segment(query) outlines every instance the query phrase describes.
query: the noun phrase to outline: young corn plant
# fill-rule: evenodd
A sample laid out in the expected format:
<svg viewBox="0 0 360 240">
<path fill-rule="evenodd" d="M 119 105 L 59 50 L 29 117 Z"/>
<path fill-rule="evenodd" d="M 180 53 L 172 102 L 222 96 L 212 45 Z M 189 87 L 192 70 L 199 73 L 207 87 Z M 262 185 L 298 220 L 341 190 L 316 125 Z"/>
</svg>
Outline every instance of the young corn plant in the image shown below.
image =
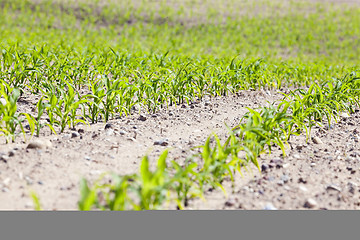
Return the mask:
<svg viewBox="0 0 360 240">
<path fill-rule="evenodd" d="M 86 124 L 85 120 L 76 118 L 78 116 L 77 111 L 80 105 L 87 102 L 89 100 L 85 99 L 81 99 L 77 100 L 76 97 L 76 93 L 74 89 L 70 84 L 66 82 L 68 89 L 66 93 L 63 89 L 60 90 L 61 94 L 61 96 L 58 100 L 56 97 L 52 100 L 56 102 L 56 104 L 54 109 L 54 113 L 56 114 L 59 119 L 60 128 L 60 132 L 63 132 L 67 124 L 70 128 L 74 129 L 77 123 L 81 123 Z"/>
<path fill-rule="evenodd" d="M 291 126 L 296 126 L 297 128 L 296 132 L 301 132 L 302 128 L 306 130 L 307 139 L 309 139 L 311 134 L 311 130 L 316 124 L 321 126 L 325 117 L 329 126 L 333 120 L 337 121 L 338 114 L 343 111 L 353 112 L 354 105 L 359 105 L 358 96 L 354 91 L 350 81 L 347 82 L 343 80 L 328 81 L 320 85 L 313 83 L 308 90 L 298 89 L 292 92 L 288 95 L 284 94 L 287 100 L 284 99 L 282 104 L 287 104 L 292 111 L 292 121 Z"/>
<path fill-rule="evenodd" d="M 168 197 L 170 191 L 171 183 L 169 176 L 168 170 L 166 164 L 166 159 L 168 154 L 168 150 L 165 150 L 159 157 L 156 170 L 152 172 L 149 167 L 149 160 L 146 155 L 142 160 L 140 170 L 140 174 L 136 180 L 137 186 L 135 187 L 139 202 L 135 209 L 136 210 L 144 210 L 159 209 Z"/>
<path fill-rule="evenodd" d="M 115 211 L 122 211 L 127 210 L 134 209 L 134 204 L 132 199 L 129 195 L 130 191 L 130 186 L 133 180 L 134 176 L 131 175 L 121 176 L 115 174 L 111 174 L 111 183 L 101 183 L 101 182 L 105 176 L 103 176 L 95 183 L 94 183 L 93 187 L 89 188 L 88 183 L 86 179 L 82 179 L 80 183 L 80 199 L 78 202 L 78 206 L 79 210 L 84 211 L 88 211 L 94 209 L 106 210 Z"/>
<path fill-rule="evenodd" d="M 48 102 L 44 104 L 46 112 L 48 116 L 49 121 L 49 125 L 54 129 L 54 127 L 60 125 L 60 121 L 56 118 L 56 113 L 57 105 L 59 101 L 57 97 L 54 93 L 48 93 L 45 99 Z M 54 131 L 55 133 L 55 130 Z"/>
<path fill-rule="evenodd" d="M 2 81 L 1 80 L 0 91 L 0 131 L 5 137 L 7 142 L 14 142 L 17 134 L 16 132 L 18 127 L 20 127 L 21 131 L 24 135 L 25 139 L 25 133 L 24 129 L 22 125 L 22 120 L 19 113 L 17 113 L 17 102 L 20 96 L 20 90 L 15 88 L 11 88 L 6 82 Z"/>
<path fill-rule="evenodd" d="M 333 103 L 337 109 L 337 114 L 340 111 L 347 111 L 350 113 L 354 112 L 355 106 L 359 106 L 359 87 L 360 79 L 354 75 L 349 74 L 340 79 L 336 79 L 332 81 L 328 81 L 324 83 L 321 87 L 321 89 L 326 89 L 328 93 L 327 92 L 328 97 Z"/>
<path fill-rule="evenodd" d="M 39 197 L 38 196 L 35 191 L 31 191 L 30 194 L 34 204 L 34 209 L 37 211 L 42 211 L 42 209 Z"/>
<path fill-rule="evenodd" d="M 141 163 L 140 174 L 136 174 L 121 176 L 114 174 L 111 175 L 111 183 L 101 183 L 102 177 L 94 184 L 92 188 L 88 187 L 88 182 L 84 179 L 81 180 L 80 187 L 81 196 L 78 204 L 79 210 L 90 210 L 94 208 L 102 210 L 145 210 L 158 209 L 162 207 L 164 201 L 168 200 L 172 182 L 169 177 L 166 162 L 168 152 L 166 149 L 161 155 L 158 160 L 157 168 L 154 172 L 150 170 L 148 156 L 144 157 Z"/>
<path fill-rule="evenodd" d="M 227 160 L 230 153 L 231 153 L 230 148 L 225 148 L 221 144 L 219 139 L 215 134 L 214 137 L 215 141 L 215 145 L 216 146 L 212 147 L 210 141 L 212 136 L 208 137 L 204 145 L 200 146 L 201 150 L 201 158 L 203 161 L 203 166 L 199 172 L 202 178 L 201 187 L 205 183 L 210 184 L 213 188 L 217 188 L 217 187 L 221 188 L 226 195 L 226 192 L 222 185 L 222 183 L 226 176 L 230 175 L 233 181 L 233 175 L 231 165 L 228 164 Z"/>
<path fill-rule="evenodd" d="M 204 183 L 201 181 L 200 174 L 197 172 L 198 164 L 192 160 L 194 159 L 192 158 L 186 160 L 184 166 L 181 166 L 178 162 L 172 161 L 171 171 L 174 171 L 174 173 L 170 180 L 172 185 L 172 189 L 176 192 L 176 197 L 175 201 L 177 204 L 178 209 L 184 209 L 188 204 L 189 200 L 198 197 L 203 198 L 203 192 L 201 186 Z"/>
<path fill-rule="evenodd" d="M 44 113 L 46 108 L 49 107 L 50 107 L 48 103 L 43 102 L 44 98 L 45 97 L 41 97 L 36 105 L 37 111 L 37 116 L 31 116 L 31 120 L 27 120 L 34 123 L 29 124 L 31 129 L 33 128 L 32 125 L 35 125 L 36 130 L 36 135 L 38 138 L 40 134 L 40 130 L 45 126 L 48 126 L 51 131 L 55 134 L 56 134 L 56 132 L 54 128 L 51 124 L 45 123 L 41 123 L 41 118 Z"/>
<path fill-rule="evenodd" d="M 286 131 L 286 129 L 291 123 L 292 118 L 287 112 L 289 105 L 284 105 L 281 110 L 278 106 L 277 110 L 272 104 L 268 107 L 263 107 L 259 112 L 253 109 L 248 108 L 249 112 L 239 121 L 241 122 L 245 119 L 245 123 L 240 123 L 239 125 L 233 128 L 234 133 L 241 141 L 241 148 L 245 149 L 247 160 L 252 162 L 260 169 L 257 159 L 258 156 L 265 151 L 265 145 L 268 149 L 270 155 L 272 146 L 276 145 L 279 146 L 285 156 L 285 146 L 287 143 L 288 135 L 291 133 Z M 227 142 L 231 141 L 229 138 Z"/>
<path fill-rule="evenodd" d="M 109 76 L 105 76 L 104 82 L 104 86 L 106 89 L 105 96 L 102 101 L 103 108 L 101 112 L 103 116 L 104 121 L 107 122 L 110 118 L 111 115 L 112 119 L 116 110 L 119 106 L 116 105 L 117 96 L 119 93 L 120 80 L 111 81 L 108 77 Z"/>
<path fill-rule="evenodd" d="M 106 94 L 105 95 L 105 90 L 103 86 L 100 81 L 102 80 L 96 80 L 98 81 L 91 82 L 89 87 L 91 90 L 91 94 L 85 95 L 84 97 L 88 100 L 85 105 L 88 106 L 82 110 L 86 111 L 85 110 L 87 107 L 88 113 L 87 115 L 84 111 L 84 116 L 90 119 L 92 123 L 94 123 L 98 122 L 98 120 L 102 107 L 102 101 Z"/>
</svg>

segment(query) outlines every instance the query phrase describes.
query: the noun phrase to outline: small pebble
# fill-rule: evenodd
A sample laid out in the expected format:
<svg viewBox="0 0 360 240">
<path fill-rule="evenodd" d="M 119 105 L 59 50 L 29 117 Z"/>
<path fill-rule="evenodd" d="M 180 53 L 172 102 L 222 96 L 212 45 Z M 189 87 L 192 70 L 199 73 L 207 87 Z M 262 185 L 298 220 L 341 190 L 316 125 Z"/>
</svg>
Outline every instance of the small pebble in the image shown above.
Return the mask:
<svg viewBox="0 0 360 240">
<path fill-rule="evenodd" d="M 352 182 L 348 182 L 348 184 L 349 192 L 353 194 L 355 193 L 355 189 L 358 185 L 356 183 Z"/>
<path fill-rule="evenodd" d="M 299 185 L 299 189 L 304 192 L 307 192 L 308 190 L 305 186 L 301 185 Z"/>
<path fill-rule="evenodd" d="M 3 185 L 7 187 L 11 184 L 10 183 L 11 179 L 9 178 L 5 178 L 7 179 L 3 180 Z"/>
<path fill-rule="evenodd" d="M 162 139 L 157 141 L 156 142 L 155 140 L 154 145 L 167 146 L 168 144 L 168 139 Z"/>
<path fill-rule="evenodd" d="M 271 176 L 267 177 L 264 179 L 271 182 L 275 180 L 275 177 Z"/>
<path fill-rule="evenodd" d="M 122 130 L 119 131 L 120 135 L 124 135 L 128 134 L 126 131 Z"/>
<path fill-rule="evenodd" d="M 334 184 L 331 184 L 327 186 L 326 189 L 327 190 L 332 190 L 336 191 L 341 192 L 341 188 L 338 186 Z"/>
<path fill-rule="evenodd" d="M 349 187 L 350 185 L 356 187 L 358 187 L 358 184 L 354 182 L 350 181 L 348 183 Z"/>
<path fill-rule="evenodd" d="M 283 167 L 283 161 L 280 159 L 273 159 L 269 162 L 275 164 L 276 168 L 279 169 Z"/>
<path fill-rule="evenodd" d="M 80 136 L 81 135 L 77 132 L 73 131 L 71 134 L 71 138 L 75 138 Z"/>
<path fill-rule="evenodd" d="M 285 169 L 289 167 L 291 165 L 288 163 L 286 163 L 281 166 Z"/>
<path fill-rule="evenodd" d="M 86 159 L 84 160 L 91 161 L 91 157 L 87 156 L 83 157 Z"/>
<path fill-rule="evenodd" d="M 201 135 L 196 135 L 195 138 L 199 138 L 198 139 L 202 137 Z"/>
<path fill-rule="evenodd" d="M 263 210 L 277 210 L 276 206 L 275 208 L 274 205 L 271 203 L 266 203 L 266 204 Z"/>
<path fill-rule="evenodd" d="M 10 158 L 6 155 L 0 155 L 0 161 L 2 161 L 6 163 L 7 163 L 7 162 L 9 159 Z"/>
<path fill-rule="evenodd" d="M 32 185 L 33 184 L 33 180 L 28 176 L 25 176 L 25 179 L 28 185 Z"/>
<path fill-rule="evenodd" d="M 147 119 L 145 116 L 141 115 L 140 115 L 138 119 L 138 120 L 142 121 L 146 121 Z"/>
<path fill-rule="evenodd" d="M 230 207 L 234 206 L 236 203 L 235 199 L 233 198 L 228 199 L 225 203 L 225 206 Z"/>
<path fill-rule="evenodd" d="M 262 172 L 266 172 L 269 168 L 269 165 L 267 164 L 262 164 L 261 169 Z"/>
<path fill-rule="evenodd" d="M 270 162 L 273 163 L 277 164 L 278 163 L 282 163 L 282 160 L 277 158 L 273 159 L 271 159 Z"/>
<path fill-rule="evenodd" d="M 307 180 L 301 177 L 298 179 L 298 183 L 302 183 L 306 184 L 307 182 Z"/>
<path fill-rule="evenodd" d="M 312 139 L 315 144 L 323 144 L 322 140 L 318 137 L 316 136 L 314 137 L 312 138 L 314 139 Z"/>
<path fill-rule="evenodd" d="M 15 151 L 13 150 L 11 150 L 8 152 L 8 156 L 11 157 L 15 156 Z"/>
<path fill-rule="evenodd" d="M 109 136 L 115 135 L 114 134 L 114 130 L 112 129 L 107 129 L 106 131 L 106 135 Z"/>
<path fill-rule="evenodd" d="M 27 149 L 41 149 L 50 148 L 52 147 L 52 143 L 50 141 L 46 140 L 43 140 L 37 139 L 35 140 L 34 140 L 27 145 Z"/>
<path fill-rule="evenodd" d="M 281 175 L 281 180 L 285 183 L 287 183 L 289 180 L 289 176 L 287 175 L 283 175 L 282 177 Z"/>
<path fill-rule="evenodd" d="M 317 206 L 317 203 L 314 199 L 310 198 L 308 199 L 307 199 L 304 205 L 305 208 L 313 208 Z"/>
<path fill-rule="evenodd" d="M 70 139 L 71 138 L 71 134 L 65 134 L 61 137 L 63 137 L 63 139 Z"/>
<path fill-rule="evenodd" d="M 110 150 L 114 149 L 118 149 L 119 147 L 119 145 L 112 145 L 110 148 Z"/>
<path fill-rule="evenodd" d="M 103 171 L 97 170 L 92 170 L 88 173 L 90 173 L 90 175 L 99 175 L 103 173 Z"/>
<path fill-rule="evenodd" d="M 32 202 L 28 202 L 25 204 L 25 208 L 33 208 L 33 203 Z"/>
</svg>

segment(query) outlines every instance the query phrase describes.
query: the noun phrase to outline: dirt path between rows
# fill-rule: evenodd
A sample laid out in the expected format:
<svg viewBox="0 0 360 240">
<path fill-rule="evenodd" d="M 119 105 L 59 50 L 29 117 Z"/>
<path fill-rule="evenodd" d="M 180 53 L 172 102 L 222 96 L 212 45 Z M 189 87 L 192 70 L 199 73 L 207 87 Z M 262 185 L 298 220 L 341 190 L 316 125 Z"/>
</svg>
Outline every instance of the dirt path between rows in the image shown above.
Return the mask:
<svg viewBox="0 0 360 240">
<path fill-rule="evenodd" d="M 51 149 L 26 149 L 28 143 L 22 142 L 20 138 L 16 143 L 0 145 L 0 154 L 4 160 L 0 160 L 0 209 L 6 210 L 34 209 L 29 193 L 31 189 L 38 194 L 43 210 L 76 210 L 79 197 L 79 182 L 82 176 L 94 182 L 103 172 L 113 171 L 120 174 L 137 173 L 142 157 L 148 153 L 154 167 L 158 156 L 166 148 L 170 149 L 169 160 L 184 161 L 186 157 L 193 153 L 191 148 L 202 144 L 211 133 L 215 132 L 223 140 L 227 134 L 225 123 L 229 126 L 235 126 L 246 111 L 246 107 L 257 108 L 281 98 L 281 94 L 275 92 L 243 91 L 237 95 L 204 100 L 197 103 L 170 108 L 155 114 L 135 114 L 129 117 L 110 121 L 107 125 L 101 123 L 79 126 L 76 130 L 57 135 L 46 134 L 38 139 L 51 141 Z M 305 143 L 305 136 L 294 137 L 291 141 L 291 147 L 287 151 L 287 156 L 283 159 L 279 150 L 275 150 L 271 155 L 261 155 L 260 162 L 264 170 L 261 174 L 254 166 L 249 166 L 250 171 L 236 177 L 235 187 L 231 189 L 231 182 L 226 182 L 227 197 L 220 191 L 206 192 L 206 202 L 199 199 L 190 201 L 188 209 L 301 209 L 307 207 L 318 209 L 360 209 L 359 178 L 360 152 L 358 138 L 359 112 L 352 116 L 341 121 L 328 130 L 320 128 L 314 129 L 313 134 L 321 138 L 324 144 Z M 19 108 L 25 110 L 31 106 L 25 100 Z"/>
</svg>

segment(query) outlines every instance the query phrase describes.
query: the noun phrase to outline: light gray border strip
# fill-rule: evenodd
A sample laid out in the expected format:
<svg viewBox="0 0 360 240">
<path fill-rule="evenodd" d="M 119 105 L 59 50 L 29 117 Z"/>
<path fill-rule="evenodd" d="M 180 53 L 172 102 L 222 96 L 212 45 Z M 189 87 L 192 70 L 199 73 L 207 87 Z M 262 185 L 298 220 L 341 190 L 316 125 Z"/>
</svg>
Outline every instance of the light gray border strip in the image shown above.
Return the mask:
<svg viewBox="0 0 360 240">
<path fill-rule="evenodd" d="M 33 239 L 40 240 L 78 240 L 82 239 L 93 240 L 122 239 L 147 240 L 154 239 L 158 240 L 165 239 L 179 239 L 183 240 L 190 239 L 213 239 L 217 240 L 228 239 L 248 239 L 265 240 L 274 239 L 278 240 L 285 239 L 289 240 L 298 239 L 305 240 L 320 239 L 333 240 L 347 239 L 359 239 L 360 211 L 144 211 L 142 212 L 0 212 L 0 239 L 11 240 Z"/>
</svg>

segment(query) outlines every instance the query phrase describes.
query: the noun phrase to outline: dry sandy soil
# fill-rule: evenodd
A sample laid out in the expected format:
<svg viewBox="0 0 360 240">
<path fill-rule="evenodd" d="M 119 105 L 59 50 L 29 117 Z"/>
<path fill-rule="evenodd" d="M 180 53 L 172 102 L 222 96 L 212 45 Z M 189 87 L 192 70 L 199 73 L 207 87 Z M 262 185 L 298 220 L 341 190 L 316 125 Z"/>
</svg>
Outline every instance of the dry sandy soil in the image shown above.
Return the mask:
<svg viewBox="0 0 360 240">
<path fill-rule="evenodd" d="M 6 144 L 2 142 L 0 146 L 1 159 L 0 164 L 0 209 L 18 210 L 34 208 L 29 192 L 33 190 L 38 194 L 43 208 L 47 210 L 76 210 L 79 197 L 79 182 L 82 176 L 92 181 L 96 180 L 101 173 L 111 171 L 121 174 L 137 173 L 142 156 L 148 153 L 155 166 L 157 157 L 165 148 L 170 148 L 170 158 L 180 162 L 193 153 L 192 147 L 201 145 L 210 134 L 215 132 L 223 141 L 227 134 L 225 123 L 229 126 L 235 126 L 246 111 L 246 107 L 261 107 L 282 97 L 278 92 L 243 91 L 237 95 L 208 99 L 188 105 L 175 107 L 153 114 L 143 114 L 141 118 L 137 113 L 129 117 L 110 121 L 106 128 L 104 123 L 80 126 L 74 131 L 70 131 L 55 136 L 48 131 L 38 139 L 51 142 L 51 147 L 44 149 L 27 149 L 28 143 L 39 140 L 35 137 L 25 143 L 19 139 L 16 143 Z M 360 166 L 359 131 L 360 113 L 358 112 L 349 117 L 343 116 L 341 121 L 331 127 L 314 128 L 312 135 L 320 137 L 322 144 L 316 144 L 312 141 L 306 142 L 305 136 L 293 137 L 283 159 L 280 149 L 273 151 L 271 155 L 261 155 L 260 162 L 263 171 L 259 172 L 254 166 L 249 166 L 248 170 L 237 176 L 233 188 L 229 180 L 225 184 L 228 194 L 227 198 L 222 191 L 206 191 L 206 201 L 198 199 L 190 201 L 187 209 L 356 209 L 360 209 Z M 33 107 L 24 99 L 20 103 L 19 110 L 23 111 Z M 167 141 L 167 146 L 154 145 L 155 141 Z"/>
</svg>

